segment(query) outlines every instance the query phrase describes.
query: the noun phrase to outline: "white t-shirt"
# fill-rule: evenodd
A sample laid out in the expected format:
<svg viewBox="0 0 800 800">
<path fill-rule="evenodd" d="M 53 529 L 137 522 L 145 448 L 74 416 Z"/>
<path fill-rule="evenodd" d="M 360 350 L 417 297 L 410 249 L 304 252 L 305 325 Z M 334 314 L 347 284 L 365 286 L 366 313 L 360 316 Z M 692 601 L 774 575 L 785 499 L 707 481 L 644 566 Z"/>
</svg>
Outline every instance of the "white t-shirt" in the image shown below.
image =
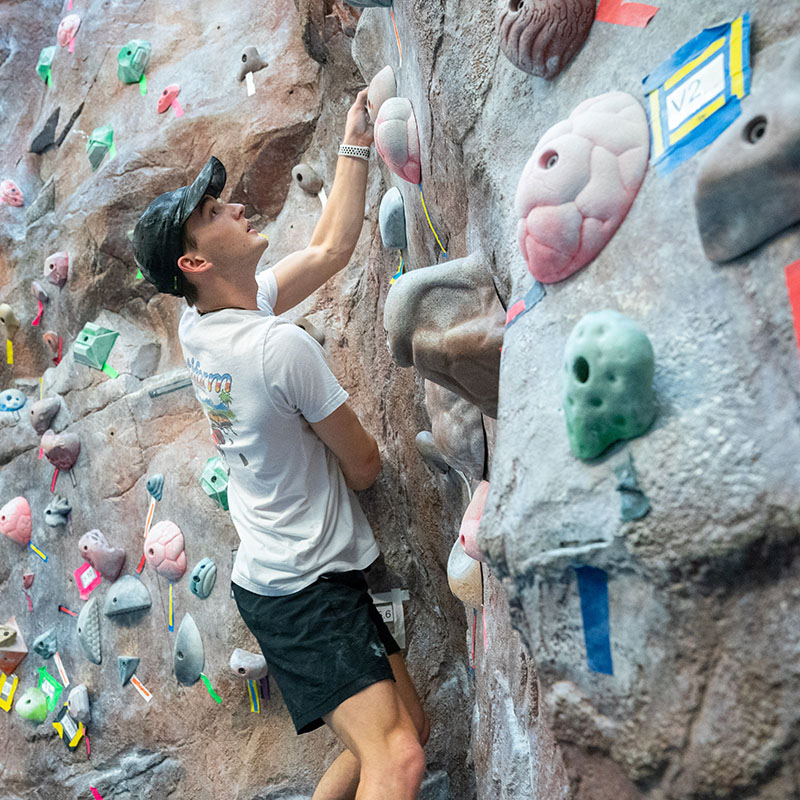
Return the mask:
<svg viewBox="0 0 800 800">
<path fill-rule="evenodd" d="M 210 423 L 213 439 L 229 470 L 227 493 L 231 518 L 241 540 L 231 577 L 234 583 L 258 595 L 289 595 L 314 582 L 321 573 L 365 569 L 379 554 L 377 542 L 353 492 L 347 488 L 337 459 L 308 425 L 326 418 L 349 398 L 327 365 L 322 347 L 300 327 L 273 314 L 278 285 L 271 269 L 258 274 L 258 310 L 224 309 L 201 315 L 191 306 L 184 311 L 179 324 L 179 337 L 196 395 Z"/>
</svg>

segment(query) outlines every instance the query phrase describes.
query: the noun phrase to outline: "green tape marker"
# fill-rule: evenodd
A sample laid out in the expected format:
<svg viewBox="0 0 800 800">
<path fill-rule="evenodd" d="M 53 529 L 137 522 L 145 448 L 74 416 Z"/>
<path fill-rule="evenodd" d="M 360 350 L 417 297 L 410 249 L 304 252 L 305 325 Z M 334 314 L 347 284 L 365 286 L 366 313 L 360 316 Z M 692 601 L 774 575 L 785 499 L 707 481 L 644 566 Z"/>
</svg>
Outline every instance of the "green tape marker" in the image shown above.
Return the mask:
<svg viewBox="0 0 800 800">
<path fill-rule="evenodd" d="M 113 379 L 120 377 L 117 371 L 107 363 L 103 363 L 102 371 L 108 375 Z"/>
<path fill-rule="evenodd" d="M 146 77 L 143 73 L 139 81 L 140 92 L 143 97 L 147 94 L 147 84 Z"/>
<path fill-rule="evenodd" d="M 143 275 L 140 269 L 137 270 L 136 279 L 138 280 L 143 279 L 144 276 Z"/>
<path fill-rule="evenodd" d="M 216 702 L 221 704 L 222 700 L 220 696 L 215 692 L 211 685 L 210 681 L 207 676 L 202 672 L 200 676 L 208 691 L 211 696 Z"/>
<path fill-rule="evenodd" d="M 109 150 L 109 158 L 113 160 L 116 156 L 116 150 L 114 145 L 112 141 Z"/>
</svg>

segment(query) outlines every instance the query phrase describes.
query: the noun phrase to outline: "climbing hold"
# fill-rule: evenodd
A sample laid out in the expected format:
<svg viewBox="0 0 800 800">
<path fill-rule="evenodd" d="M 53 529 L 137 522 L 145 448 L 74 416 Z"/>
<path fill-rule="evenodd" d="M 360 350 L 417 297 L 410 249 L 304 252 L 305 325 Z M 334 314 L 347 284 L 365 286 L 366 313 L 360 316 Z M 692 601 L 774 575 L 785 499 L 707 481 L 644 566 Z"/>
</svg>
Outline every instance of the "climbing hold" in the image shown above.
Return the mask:
<svg viewBox="0 0 800 800">
<path fill-rule="evenodd" d="M 79 640 L 88 659 L 95 664 L 100 664 L 102 656 L 100 634 L 100 620 L 99 609 L 96 596 L 91 596 L 78 615 L 76 627 Z"/>
<path fill-rule="evenodd" d="M 165 480 L 163 474 L 156 473 L 147 477 L 146 486 L 148 493 L 157 501 L 161 501 L 163 494 L 163 489 Z"/>
<path fill-rule="evenodd" d="M 369 85 L 367 100 L 367 110 L 370 121 L 374 123 L 384 102 L 389 99 L 396 96 L 397 92 L 397 86 L 394 69 L 388 64 L 375 75 Z"/>
<path fill-rule="evenodd" d="M 184 550 L 184 537 L 180 529 L 175 523 L 164 519 L 152 527 L 146 538 L 144 547 L 147 563 L 154 567 L 158 573 L 171 580 L 178 580 L 184 573 L 186 569 L 186 556 Z"/>
<path fill-rule="evenodd" d="M 432 432 L 428 431 L 421 431 L 417 435 L 415 440 L 418 451 L 429 468 L 440 473 L 445 474 L 449 472 L 451 468 L 435 445 Z"/>
<path fill-rule="evenodd" d="M 624 521 L 630 521 L 640 519 L 647 515 L 651 509 L 649 500 L 639 487 L 633 463 L 632 456 L 629 452 L 626 461 L 615 467 L 614 471 L 618 481 L 616 489 L 620 492 L 621 505 L 620 518 Z"/>
<path fill-rule="evenodd" d="M 55 496 L 46 507 L 44 513 L 44 523 L 50 527 L 56 527 L 68 523 L 72 508 L 68 500 L 60 495 Z"/>
<path fill-rule="evenodd" d="M 28 650 L 21 632 L 15 621 L 15 616 L 5 621 L 4 627 L 13 629 L 15 634 L 12 640 L 5 644 L 0 646 L 0 671 L 9 674 L 13 673 L 21 662 L 28 655 Z"/>
<path fill-rule="evenodd" d="M 204 666 L 204 653 L 201 635 L 190 613 L 186 612 L 182 620 L 175 643 L 173 657 L 174 670 L 177 680 L 184 685 L 192 685 L 198 681 Z"/>
<path fill-rule="evenodd" d="M 0 304 L 0 322 L 5 326 L 8 339 L 12 339 L 19 329 L 20 325 L 19 321 L 11 307 L 8 304 Z"/>
<path fill-rule="evenodd" d="M 254 73 L 268 66 L 268 62 L 264 61 L 259 54 L 258 49 L 254 46 L 246 46 L 242 52 L 237 77 L 240 82 L 243 81 L 248 73 Z"/>
<path fill-rule="evenodd" d="M 126 685 L 134 674 L 140 662 L 140 659 L 136 657 L 118 656 L 117 662 L 119 678 L 122 686 Z"/>
<path fill-rule="evenodd" d="M 224 510 L 228 511 L 227 485 L 228 487 L 228 472 L 219 456 L 215 456 L 208 459 L 200 478 L 200 483 L 205 492 Z"/>
<path fill-rule="evenodd" d="M 381 201 L 379 213 L 379 224 L 383 247 L 387 249 L 398 250 L 405 249 L 407 245 L 405 212 L 404 207 L 404 201 L 400 190 L 396 187 L 392 187 L 386 193 Z"/>
<path fill-rule="evenodd" d="M 62 47 L 69 46 L 71 52 L 74 46 L 73 42 L 81 23 L 80 17 L 76 14 L 71 14 L 61 20 L 57 30 L 57 38 L 58 44 Z"/>
<path fill-rule="evenodd" d="M 630 319 L 616 311 L 606 310 L 590 313 L 583 317 L 572 331 L 565 347 L 563 364 L 564 380 L 563 403 L 570 446 L 574 456 L 584 460 L 596 457 L 616 441 L 636 437 L 645 432 L 654 419 L 655 409 L 653 389 L 654 357 L 652 346 L 644 331 Z"/>
<path fill-rule="evenodd" d="M 294 324 L 303 329 L 322 346 L 324 346 L 325 340 L 325 334 L 322 330 L 318 328 L 305 317 L 301 316 L 294 320 Z"/>
<path fill-rule="evenodd" d="M 543 135 L 522 172 L 517 189 L 515 206 L 518 217 L 518 241 L 529 270 L 539 282 L 552 283 L 565 279 L 592 261 L 607 244 L 628 213 L 645 176 L 649 147 L 649 133 L 646 115 L 638 102 L 626 93 L 612 92 L 586 100 L 574 109 L 567 120 L 558 123 Z"/>
<path fill-rule="evenodd" d="M 168 108 L 173 107 L 177 116 L 181 116 L 183 113 L 181 106 L 177 99 L 180 92 L 180 85 L 173 84 L 168 86 L 164 89 L 159 97 L 157 104 L 157 110 L 159 114 L 165 112 Z"/>
<path fill-rule="evenodd" d="M 44 266 L 44 276 L 50 283 L 62 288 L 67 281 L 69 268 L 69 254 L 63 250 L 52 254 L 46 260 Z"/>
<path fill-rule="evenodd" d="M 382 105 L 375 122 L 374 137 L 377 150 L 381 157 L 390 169 L 403 179 L 416 184 L 421 182 L 420 146 L 416 119 L 410 101 L 404 97 L 393 97 L 386 100 Z"/>
<path fill-rule="evenodd" d="M 61 407 L 61 400 L 57 397 L 51 397 L 42 399 L 34 402 L 29 409 L 29 417 L 32 427 L 39 436 L 43 435 L 48 428 Z"/>
<path fill-rule="evenodd" d="M 16 638 L 17 633 L 16 629 L 8 625 L 0 625 L 0 647 L 4 647 L 13 644 Z"/>
<path fill-rule="evenodd" d="M 484 507 L 487 500 L 490 488 L 490 482 L 483 480 L 474 493 L 467 509 L 462 518 L 459 535 L 459 540 L 466 554 L 477 561 L 487 561 L 486 555 L 479 548 L 477 542 L 477 535 Z"/>
<path fill-rule="evenodd" d="M 701 161 L 694 199 L 700 236 L 706 256 L 714 262 L 725 262 L 748 252 L 800 220 L 800 211 L 795 202 L 800 182 L 800 163 L 795 157 L 800 141 L 800 92 L 796 77 L 800 68 L 800 37 L 795 37 L 780 68 L 765 76 L 765 89 L 742 100 L 742 113 L 708 149 Z"/>
<path fill-rule="evenodd" d="M 207 598 L 210 594 L 215 585 L 217 572 L 217 568 L 212 559 L 205 557 L 192 569 L 190 585 L 191 592 L 202 599 Z"/>
<path fill-rule="evenodd" d="M 13 412 L 17 411 L 23 407 L 27 401 L 26 397 L 21 391 L 14 389 L 10 389 L 0 392 L 0 411 L 5 412 Z"/>
<path fill-rule="evenodd" d="M 34 651 L 44 659 L 48 659 L 52 657 L 57 650 L 57 636 L 55 630 L 51 628 L 36 638 L 33 643 L 32 647 Z"/>
<path fill-rule="evenodd" d="M 582 47 L 590 31 L 595 15 L 595 0 L 502 0 L 499 21 L 500 48 L 504 55 L 519 69 L 544 79 L 552 79 L 562 71 Z"/>
<path fill-rule="evenodd" d="M 268 672 L 268 667 L 265 659 L 262 654 L 253 653 L 237 647 L 233 652 L 230 658 L 229 665 L 232 672 L 237 676 L 250 680 L 258 680 L 267 676 Z"/>
<path fill-rule="evenodd" d="M 79 549 L 83 558 L 87 561 L 106 579 L 112 582 L 118 578 L 124 564 L 126 555 L 124 549 L 111 546 L 100 530 L 94 529 L 84 534 L 79 541 Z"/>
<path fill-rule="evenodd" d="M 45 47 L 41 50 L 36 69 L 38 75 L 48 86 L 51 82 L 51 72 L 55 54 L 56 45 Z"/>
<path fill-rule="evenodd" d="M 104 125 L 94 129 L 88 140 L 86 148 L 87 153 L 93 172 L 99 167 L 106 154 L 110 154 L 110 158 L 114 158 L 115 150 L 113 142 L 113 128 L 109 125 Z"/>
<path fill-rule="evenodd" d="M 150 593 L 145 584 L 134 575 L 128 574 L 119 578 L 109 590 L 106 596 L 103 610 L 105 615 L 109 617 L 132 612 L 142 611 L 150 608 L 152 603 Z"/>
<path fill-rule="evenodd" d="M 14 707 L 15 712 L 22 718 L 28 720 L 38 723 L 43 722 L 47 716 L 47 699 L 42 690 L 34 686 L 27 689 L 18 699 Z"/>
<path fill-rule="evenodd" d="M 151 42 L 135 39 L 128 42 L 118 53 L 118 78 L 126 84 L 139 83 L 149 63 L 152 50 Z"/>
<path fill-rule="evenodd" d="M 32 294 L 39 302 L 44 303 L 49 302 L 49 297 L 46 291 L 38 281 L 34 280 L 31 285 Z"/>
<path fill-rule="evenodd" d="M 99 370 L 103 369 L 112 348 L 119 334 L 112 330 L 87 322 L 78 335 L 73 348 L 74 358 L 77 363 L 83 364 Z"/>
<path fill-rule="evenodd" d="M 91 720 L 91 713 L 87 686 L 83 683 L 73 687 L 70 691 L 67 702 L 68 712 L 76 721 L 87 723 Z"/>
<path fill-rule="evenodd" d="M 18 496 L 6 503 L 0 510 L 0 531 L 14 541 L 26 548 L 30 542 L 32 529 L 31 510 L 28 502 L 23 496 Z"/>
<path fill-rule="evenodd" d="M 23 589 L 27 590 L 31 588 L 35 577 L 34 573 L 30 572 L 26 572 L 22 574 Z"/>
<path fill-rule="evenodd" d="M 473 559 L 465 553 L 460 541 L 456 540 L 449 555 L 447 569 L 448 583 L 453 594 L 466 605 L 477 609 L 483 605 L 483 582 L 481 562 Z"/>
<path fill-rule="evenodd" d="M 323 183 L 322 179 L 316 171 L 305 163 L 302 163 L 295 166 L 292 171 L 292 177 L 301 188 L 308 193 L 313 195 L 317 195 L 323 187 Z"/>
<path fill-rule="evenodd" d="M 22 192 L 14 181 L 10 179 L 6 179 L 0 182 L 0 202 L 10 206 L 19 207 L 23 206 L 24 201 Z"/>
<path fill-rule="evenodd" d="M 76 434 L 68 433 L 55 434 L 52 430 L 48 429 L 42 436 L 40 444 L 44 454 L 51 463 L 59 470 L 70 470 L 74 465 L 79 455 L 81 447 L 79 438 Z"/>
</svg>

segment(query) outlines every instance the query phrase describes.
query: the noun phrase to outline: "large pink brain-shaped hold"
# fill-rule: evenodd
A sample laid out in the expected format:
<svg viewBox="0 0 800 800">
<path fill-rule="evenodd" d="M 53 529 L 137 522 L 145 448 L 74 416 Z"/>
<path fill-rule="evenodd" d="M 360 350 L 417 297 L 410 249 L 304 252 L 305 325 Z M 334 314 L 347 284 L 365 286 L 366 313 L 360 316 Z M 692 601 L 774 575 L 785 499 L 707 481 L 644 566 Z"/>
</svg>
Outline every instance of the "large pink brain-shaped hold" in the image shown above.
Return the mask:
<svg viewBox="0 0 800 800">
<path fill-rule="evenodd" d="M 171 521 L 164 520 L 151 527 L 150 531 L 145 541 L 145 555 L 147 562 L 155 568 L 157 572 L 171 580 L 178 580 L 184 573 L 187 566 L 186 556 L 184 550 L 184 537 L 179 527 Z"/>
<path fill-rule="evenodd" d="M 644 178 L 649 151 L 649 132 L 645 111 L 631 95 L 620 92 L 611 92 L 584 101 L 563 121 L 552 127 L 543 135 L 523 170 L 517 189 L 515 206 L 518 217 L 518 241 L 529 270 L 536 279 L 544 283 L 552 283 L 565 279 L 595 258 L 611 238 L 628 213 Z"/>
<path fill-rule="evenodd" d="M 420 147 L 417 125 L 413 109 L 409 99 L 402 97 L 390 97 L 382 103 L 375 125 L 374 135 L 376 147 L 381 157 L 391 170 L 405 180 L 418 185 L 421 181 Z"/>
<path fill-rule="evenodd" d="M 23 496 L 17 496 L 7 503 L 0 510 L 0 531 L 14 541 L 26 548 L 30 542 L 32 527 L 31 510 L 28 502 Z"/>
<path fill-rule="evenodd" d="M 80 17 L 76 14 L 71 14 L 61 20 L 58 27 L 57 34 L 57 41 L 61 47 L 67 46 L 77 33 L 81 23 Z"/>
<path fill-rule="evenodd" d="M 595 0 L 499 0 L 499 29 L 501 50 L 514 65 L 524 71 L 543 78 L 550 79 L 558 75 L 580 49 L 587 38 L 595 16 Z"/>
</svg>

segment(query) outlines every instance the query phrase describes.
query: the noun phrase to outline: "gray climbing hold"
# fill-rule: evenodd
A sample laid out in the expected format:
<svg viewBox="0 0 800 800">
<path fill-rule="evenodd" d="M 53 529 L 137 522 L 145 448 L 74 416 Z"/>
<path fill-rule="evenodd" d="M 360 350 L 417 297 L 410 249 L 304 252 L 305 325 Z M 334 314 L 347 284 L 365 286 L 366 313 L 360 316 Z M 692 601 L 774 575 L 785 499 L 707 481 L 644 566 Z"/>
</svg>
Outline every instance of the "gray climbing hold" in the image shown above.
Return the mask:
<svg viewBox="0 0 800 800">
<path fill-rule="evenodd" d="M 100 616 L 96 597 L 91 596 L 79 614 L 76 627 L 79 640 L 88 659 L 96 664 L 100 664 L 102 659 L 100 632 Z"/>
<path fill-rule="evenodd" d="M 628 452 L 628 458 L 624 463 L 615 467 L 614 471 L 618 481 L 617 488 L 621 496 L 621 503 L 620 516 L 623 521 L 630 521 L 640 519 L 647 515 L 651 509 L 649 499 L 641 490 L 638 484 L 631 454 Z"/>
<path fill-rule="evenodd" d="M 55 630 L 51 628 L 47 631 L 36 638 L 33 643 L 32 647 L 34 651 L 44 659 L 49 659 L 54 655 L 57 649 L 57 638 Z"/>
<path fill-rule="evenodd" d="M 85 684 L 79 684 L 71 689 L 67 700 L 68 712 L 72 718 L 78 721 L 86 723 L 90 722 L 91 718 L 91 713 L 89 699 L 88 690 Z"/>
<path fill-rule="evenodd" d="M 149 591 L 143 582 L 134 575 L 124 575 L 114 583 L 106 596 L 103 610 L 105 615 L 110 617 L 126 613 L 144 610 L 151 607 L 151 597 Z"/>
<path fill-rule="evenodd" d="M 149 494 L 157 501 L 161 501 L 163 494 L 164 481 L 165 481 L 163 474 L 157 473 L 147 477 L 146 487 Z"/>
<path fill-rule="evenodd" d="M 428 467 L 443 474 L 445 474 L 450 471 L 450 467 L 434 443 L 433 433 L 429 431 L 420 431 L 416 437 L 416 445 L 419 452 Z"/>
<path fill-rule="evenodd" d="M 118 656 L 117 662 L 119 678 L 122 686 L 126 685 L 134 674 L 140 662 L 140 659 L 136 657 Z"/>
<path fill-rule="evenodd" d="M 310 335 L 322 346 L 324 346 L 325 340 L 325 334 L 322 330 L 318 328 L 305 317 L 301 316 L 294 320 L 294 324 L 300 327 Z"/>
<path fill-rule="evenodd" d="M 308 193 L 314 195 L 318 194 L 323 187 L 323 183 L 322 179 L 316 171 L 306 164 L 302 163 L 295 166 L 292 171 L 292 177 L 298 185 Z"/>
<path fill-rule="evenodd" d="M 238 80 L 243 81 L 248 73 L 253 73 L 267 67 L 269 63 L 262 59 L 256 46 L 248 46 L 243 49 L 241 56 L 238 73 Z"/>
<path fill-rule="evenodd" d="M 190 585 L 191 592 L 202 599 L 208 598 L 216 582 L 217 567 L 211 559 L 206 557 L 197 564 L 192 571 Z"/>
<path fill-rule="evenodd" d="M 236 648 L 233 652 L 230 659 L 229 664 L 231 671 L 239 677 L 250 680 L 256 680 L 265 677 L 268 673 L 268 667 L 265 659 L 263 655 L 250 652 L 240 648 Z"/>
<path fill-rule="evenodd" d="M 198 681 L 204 666 L 204 653 L 201 635 L 191 615 L 187 612 L 184 616 L 179 629 L 174 648 L 173 657 L 174 670 L 177 680 L 182 684 L 187 686 L 192 685 Z"/>
<path fill-rule="evenodd" d="M 29 410 L 29 419 L 34 429 L 39 436 L 43 435 L 50 426 L 53 419 L 61 407 L 61 401 L 57 396 L 36 401 L 31 406 Z"/>
<path fill-rule="evenodd" d="M 396 250 L 405 249 L 407 245 L 405 212 L 404 207 L 404 201 L 402 195 L 397 187 L 393 187 L 386 192 L 381 202 L 379 213 L 379 225 L 384 248 Z"/>
<path fill-rule="evenodd" d="M 72 508 L 68 500 L 60 495 L 56 495 L 46 507 L 44 513 L 44 518 L 45 524 L 51 527 L 57 527 L 61 525 L 67 524 Z"/>
</svg>

